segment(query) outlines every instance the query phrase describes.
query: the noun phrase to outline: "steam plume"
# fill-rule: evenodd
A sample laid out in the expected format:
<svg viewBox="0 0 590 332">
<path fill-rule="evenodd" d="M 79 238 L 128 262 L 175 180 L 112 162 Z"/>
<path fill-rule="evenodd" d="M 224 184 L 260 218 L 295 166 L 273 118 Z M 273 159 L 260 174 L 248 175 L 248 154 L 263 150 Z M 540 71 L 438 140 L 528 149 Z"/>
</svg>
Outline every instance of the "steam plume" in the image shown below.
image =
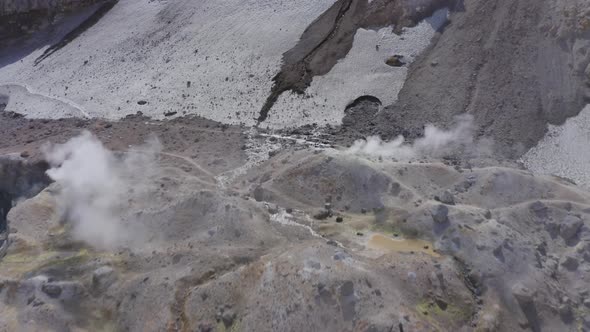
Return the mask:
<svg viewBox="0 0 590 332">
<path fill-rule="evenodd" d="M 346 152 L 352 154 L 381 157 L 387 157 L 402 161 L 407 161 L 422 158 L 438 158 L 450 155 L 465 157 L 471 157 L 491 154 L 491 142 L 487 140 L 483 139 L 478 140 L 474 139 L 474 132 L 473 119 L 471 115 L 462 115 L 457 117 L 455 126 L 449 130 L 440 129 L 430 124 L 425 127 L 424 137 L 418 139 L 411 143 L 406 142 L 405 138 L 401 135 L 390 141 L 383 141 L 377 136 L 368 137 L 367 139 L 357 140 Z"/>
<path fill-rule="evenodd" d="M 88 131 L 84 131 L 80 136 L 73 138 L 64 144 L 44 146 L 43 152 L 51 167 L 46 173 L 62 188 L 57 197 L 64 219 L 72 225 L 72 233 L 75 238 L 100 248 L 108 249 L 129 241 L 141 233 L 140 225 L 127 217 L 125 213 L 128 209 L 129 201 L 137 198 L 148 191 L 149 181 L 157 171 L 156 160 L 157 154 L 160 150 L 160 144 L 155 138 L 147 142 L 142 148 L 132 148 L 127 152 L 119 155 L 105 148 L 99 140 Z"/>
</svg>

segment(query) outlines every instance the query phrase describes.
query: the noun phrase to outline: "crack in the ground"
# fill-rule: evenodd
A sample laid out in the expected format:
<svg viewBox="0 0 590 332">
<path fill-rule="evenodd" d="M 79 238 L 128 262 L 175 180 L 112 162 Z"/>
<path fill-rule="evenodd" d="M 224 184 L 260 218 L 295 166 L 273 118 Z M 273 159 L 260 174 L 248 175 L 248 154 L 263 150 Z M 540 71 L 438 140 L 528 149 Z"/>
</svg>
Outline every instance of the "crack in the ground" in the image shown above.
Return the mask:
<svg viewBox="0 0 590 332">
<path fill-rule="evenodd" d="M 223 265 L 214 269 L 210 269 L 198 275 L 190 275 L 183 277 L 176 281 L 176 288 L 174 296 L 174 301 L 170 306 L 171 318 L 168 324 L 167 332 L 183 332 L 196 330 L 191 325 L 190 320 L 186 312 L 186 304 L 194 289 L 200 286 L 208 284 L 211 281 L 222 278 L 228 274 L 238 270 L 240 268 L 260 259 L 265 254 L 260 255 L 239 263 L 235 262 Z"/>
<path fill-rule="evenodd" d="M 185 308 L 186 302 L 189 294 L 188 290 L 204 283 L 209 280 L 215 278 L 216 272 L 212 270 L 208 270 L 202 274 L 197 276 L 192 275 L 184 277 L 178 280 L 174 298 L 174 303 L 171 304 L 170 309 L 173 321 L 169 322 L 168 330 L 169 332 L 178 331 L 190 331 L 190 321 L 186 315 Z"/>
<path fill-rule="evenodd" d="M 481 307 L 478 303 L 480 298 L 482 294 L 482 285 L 478 284 L 478 281 L 474 280 L 471 276 L 471 268 L 467 262 L 460 258 L 454 255 L 454 262 L 456 267 L 459 272 L 459 276 L 464 285 L 471 295 L 474 304 L 476 305 L 472 307 L 471 314 L 471 320 L 474 321 L 481 311 Z"/>
</svg>

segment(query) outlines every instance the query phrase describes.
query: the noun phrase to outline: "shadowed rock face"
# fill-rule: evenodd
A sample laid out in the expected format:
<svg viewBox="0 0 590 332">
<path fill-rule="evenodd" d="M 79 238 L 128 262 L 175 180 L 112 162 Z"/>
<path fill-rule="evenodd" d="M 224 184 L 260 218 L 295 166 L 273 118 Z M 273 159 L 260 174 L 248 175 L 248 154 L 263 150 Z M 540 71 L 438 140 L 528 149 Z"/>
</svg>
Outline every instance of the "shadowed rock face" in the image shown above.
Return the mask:
<svg viewBox="0 0 590 332">
<path fill-rule="evenodd" d="M 20 159 L 0 158 L 0 189 L 5 192 L 16 198 L 21 196 L 28 197 L 34 196 L 51 182 L 45 172 L 48 168 L 48 164 L 44 161 L 29 163 Z"/>
<path fill-rule="evenodd" d="M 24 14 L 34 12 L 56 12 L 72 10 L 100 1 L 101 0 L 26 0 L 0 0 L 0 16 L 20 14 Z"/>
<path fill-rule="evenodd" d="M 18 37 L 26 35 L 53 23 L 58 19 L 60 14 L 74 11 L 101 1 L 103 0 L 60 0 L 56 1 L 42 0 L 35 1 L 29 0 L 22 1 L 20 0 L 0 0 L 0 42 L 11 37 Z"/>
<path fill-rule="evenodd" d="M 34 64 L 37 65 L 42 61 L 54 53 L 68 44 L 85 31 L 97 23 L 107 12 L 111 10 L 118 1 L 119 0 L 110 0 L 104 2 L 97 10 L 84 21 L 79 25 L 73 29 L 68 33 L 58 42 L 51 46 L 40 56 L 35 60 Z"/>
<path fill-rule="evenodd" d="M 0 95 L 0 112 L 3 112 L 7 105 L 9 100 L 9 97 L 4 95 Z"/>
<path fill-rule="evenodd" d="M 12 206 L 12 199 L 11 197 L 8 193 L 4 191 L 0 191 L 0 233 L 2 233 L 6 231 L 6 218 L 8 214 L 8 212 Z"/>
<path fill-rule="evenodd" d="M 0 158 L 0 233 L 4 232 L 7 228 L 6 218 L 14 200 L 21 197 L 28 198 L 36 195 L 51 182 L 45 172 L 48 168 L 48 164 L 45 162 L 28 163 L 19 159 Z"/>
</svg>

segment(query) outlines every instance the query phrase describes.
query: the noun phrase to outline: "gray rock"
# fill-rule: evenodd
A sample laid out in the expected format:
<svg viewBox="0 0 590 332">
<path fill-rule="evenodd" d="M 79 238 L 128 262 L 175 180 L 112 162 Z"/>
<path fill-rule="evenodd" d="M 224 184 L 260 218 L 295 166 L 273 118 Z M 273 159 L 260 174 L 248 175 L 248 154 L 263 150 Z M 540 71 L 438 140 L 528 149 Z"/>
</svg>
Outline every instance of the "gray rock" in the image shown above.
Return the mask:
<svg viewBox="0 0 590 332">
<path fill-rule="evenodd" d="M 234 321 L 236 317 L 236 313 L 231 309 L 226 308 L 223 313 L 221 317 L 221 319 L 223 323 L 226 327 L 232 326 Z"/>
<path fill-rule="evenodd" d="M 568 270 L 573 271 L 577 269 L 579 265 L 577 258 L 571 255 L 567 255 L 562 258 L 560 265 Z"/>
<path fill-rule="evenodd" d="M 523 307 L 529 306 L 534 304 L 534 292 L 527 287 L 523 284 L 519 282 L 512 287 L 512 293 L 515 298 L 521 307 L 525 306 Z"/>
<path fill-rule="evenodd" d="M 253 194 L 254 199 L 259 202 L 264 201 L 264 192 L 263 188 L 259 186 L 254 189 Z"/>
<path fill-rule="evenodd" d="M 205 322 L 206 323 L 199 323 L 199 325 L 197 327 L 197 331 L 200 332 L 211 332 L 215 330 L 213 324 Z"/>
<path fill-rule="evenodd" d="M 549 258 L 546 262 L 545 264 L 545 268 L 549 276 L 554 277 L 556 276 L 558 268 L 558 264 L 559 265 L 557 260 L 553 258 Z"/>
<path fill-rule="evenodd" d="M 448 215 L 449 210 L 446 206 L 441 204 L 436 207 L 432 214 L 433 221 L 440 224 L 449 222 Z"/>
<path fill-rule="evenodd" d="M 550 221 L 545 223 L 545 229 L 549 234 L 551 237 L 552 238 L 556 238 L 559 233 L 559 230 L 560 228 L 558 223 L 553 221 Z"/>
<path fill-rule="evenodd" d="M 351 281 L 345 281 L 340 287 L 340 292 L 341 296 L 346 296 L 353 295 L 354 293 L 354 283 Z"/>
<path fill-rule="evenodd" d="M 85 287 L 81 282 L 77 281 L 69 281 L 67 282 L 63 282 L 61 283 L 62 289 L 62 294 L 61 298 L 67 300 L 74 300 L 79 299 L 80 296 L 86 292 L 86 288 Z"/>
<path fill-rule="evenodd" d="M 505 259 L 502 247 L 502 245 L 500 245 L 493 250 L 493 254 L 497 259 L 503 263 L 505 262 Z"/>
<path fill-rule="evenodd" d="M 540 319 L 537 313 L 534 301 L 535 293 L 521 282 L 517 282 L 512 288 L 512 293 L 517 302 L 526 318 L 527 321 L 524 325 L 528 326 L 532 331 L 541 331 L 540 324 Z"/>
<path fill-rule="evenodd" d="M 344 260 L 350 257 L 351 256 L 344 252 L 337 252 L 333 257 L 334 260 Z"/>
<path fill-rule="evenodd" d="M 391 195 L 396 197 L 400 194 L 401 190 L 401 185 L 398 183 L 397 182 L 393 182 L 391 185 L 390 193 Z"/>
<path fill-rule="evenodd" d="M 564 303 L 559 306 L 558 310 L 561 318 L 563 322 L 567 323 L 571 323 L 572 322 L 574 317 L 573 316 L 572 310 L 570 305 L 566 303 Z"/>
<path fill-rule="evenodd" d="M 536 201 L 530 205 L 530 210 L 539 218 L 543 219 L 547 218 L 548 214 L 548 207 L 540 201 Z"/>
<path fill-rule="evenodd" d="M 440 195 L 439 199 L 441 203 L 449 205 L 455 205 L 455 202 L 453 194 L 450 191 L 446 190 Z"/>
<path fill-rule="evenodd" d="M 60 285 L 53 283 L 49 283 L 42 285 L 41 290 L 50 297 L 53 298 L 59 298 L 62 292 L 62 289 Z"/>
<path fill-rule="evenodd" d="M 397 55 L 397 54 L 388 58 L 385 63 L 390 66 L 395 67 L 401 67 L 405 65 L 405 62 L 401 59 L 403 59 L 403 56 L 401 55 Z"/>
<path fill-rule="evenodd" d="M 321 270 L 321 263 L 318 262 L 313 260 L 309 260 L 311 261 L 307 261 L 306 264 L 307 265 L 313 269 L 319 270 L 320 268 Z"/>
<path fill-rule="evenodd" d="M 563 239 L 567 241 L 575 237 L 583 224 L 582 220 L 578 216 L 568 215 L 562 222 L 560 226 L 560 234 Z"/>
<path fill-rule="evenodd" d="M 313 218 L 319 220 L 324 220 L 332 216 L 332 215 L 331 211 L 325 210 L 323 210 L 313 215 Z"/>
<path fill-rule="evenodd" d="M 103 266 L 94 271 L 92 277 L 92 284 L 94 288 L 102 290 L 106 289 L 115 282 L 116 278 L 116 274 L 113 268 L 107 266 Z"/>
<path fill-rule="evenodd" d="M 223 322 L 224 326 L 227 328 L 233 325 L 235 319 L 237 315 L 236 314 L 232 309 L 230 305 L 224 305 L 226 306 L 222 306 L 218 307 L 218 310 L 216 315 L 216 319 L 219 321 Z"/>
<path fill-rule="evenodd" d="M 356 313 L 355 307 L 357 299 L 354 294 L 354 283 L 350 280 L 344 282 L 340 287 L 339 291 L 340 291 L 340 302 L 343 318 L 345 321 L 349 321 L 353 320 Z"/>
</svg>

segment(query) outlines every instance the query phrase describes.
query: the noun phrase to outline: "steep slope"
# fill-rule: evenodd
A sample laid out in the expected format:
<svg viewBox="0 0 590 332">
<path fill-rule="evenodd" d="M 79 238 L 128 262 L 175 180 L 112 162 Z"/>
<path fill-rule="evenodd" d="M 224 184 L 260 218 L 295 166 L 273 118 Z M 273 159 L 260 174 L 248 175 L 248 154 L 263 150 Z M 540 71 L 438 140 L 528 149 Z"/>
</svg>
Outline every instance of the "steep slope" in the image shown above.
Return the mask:
<svg viewBox="0 0 590 332">
<path fill-rule="evenodd" d="M 472 113 L 482 135 L 494 138 L 505 154 L 520 155 L 539 141 L 547 131 L 547 124 L 562 124 L 567 118 L 578 114 L 590 99 L 590 79 L 587 68 L 590 63 L 590 1 L 493 1 L 465 0 L 463 9 L 453 13 L 450 23 L 439 37 L 433 41 L 431 49 L 412 65 L 408 78 L 400 92 L 399 101 L 386 109 L 375 119 L 382 133 L 390 136 L 405 131 L 417 135 L 425 123 L 450 123 L 453 114 Z"/>
</svg>

